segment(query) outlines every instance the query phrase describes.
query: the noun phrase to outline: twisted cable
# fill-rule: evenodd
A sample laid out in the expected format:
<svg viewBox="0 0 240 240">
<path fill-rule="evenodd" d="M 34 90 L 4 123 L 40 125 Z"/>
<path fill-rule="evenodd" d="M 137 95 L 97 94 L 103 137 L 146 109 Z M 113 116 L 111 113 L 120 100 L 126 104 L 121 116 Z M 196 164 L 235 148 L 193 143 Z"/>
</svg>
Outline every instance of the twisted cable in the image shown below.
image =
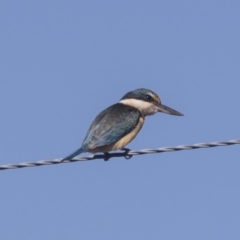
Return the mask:
<svg viewBox="0 0 240 240">
<path fill-rule="evenodd" d="M 121 152 L 115 152 L 104 154 L 98 154 L 86 156 L 79 156 L 74 158 L 70 160 L 64 160 L 63 162 L 63 158 L 61 158 L 50 160 L 44 160 L 33 162 L 25 162 L 17 164 L 12 164 L 0 165 L 0 170 L 16 169 L 20 168 L 29 167 L 33 167 L 47 165 L 51 165 L 63 163 L 67 163 L 81 161 L 87 161 L 91 160 L 100 159 L 109 160 L 110 158 L 117 157 L 124 157 L 128 159 L 135 155 L 151 154 L 155 153 L 170 152 L 184 150 L 189 150 L 203 148 L 207 148 L 223 146 L 227 146 L 236 144 L 240 144 L 240 139 L 236 139 L 234 140 L 225 141 L 221 142 L 201 143 L 200 143 L 189 145 L 181 145 L 173 147 L 165 147 L 154 149 L 132 150 L 130 150 L 126 149 L 125 151 Z"/>
</svg>

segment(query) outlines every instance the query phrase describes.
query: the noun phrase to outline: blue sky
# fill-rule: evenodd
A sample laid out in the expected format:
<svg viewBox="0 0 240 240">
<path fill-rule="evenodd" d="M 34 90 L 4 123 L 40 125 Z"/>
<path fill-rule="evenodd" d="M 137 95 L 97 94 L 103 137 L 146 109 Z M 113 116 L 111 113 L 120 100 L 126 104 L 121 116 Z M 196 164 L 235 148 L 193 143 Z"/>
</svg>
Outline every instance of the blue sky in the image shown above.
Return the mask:
<svg viewBox="0 0 240 240">
<path fill-rule="evenodd" d="M 163 104 L 182 112 L 185 116 L 181 117 L 159 114 L 146 118 L 145 124 L 137 138 L 127 146 L 133 150 L 240 138 L 239 128 L 240 76 L 240 2 L 236 1 L 12 1 L 2 0 L 0 4 L 0 93 L 1 113 L 0 138 L 1 164 L 15 163 L 64 157 L 79 147 L 91 122 L 100 111 L 119 100 L 126 92 L 142 87 L 148 88 L 159 94 Z M 118 158 L 105 162 L 101 160 L 4 171 L 0 171 L 1 200 L 0 213 L 0 225 L 1 239 L 35 239 L 103 239 L 107 240 L 158 239 L 172 240 L 201 239 L 240 239 L 240 203 L 239 145 L 234 146 L 140 156 L 127 160 Z"/>
</svg>

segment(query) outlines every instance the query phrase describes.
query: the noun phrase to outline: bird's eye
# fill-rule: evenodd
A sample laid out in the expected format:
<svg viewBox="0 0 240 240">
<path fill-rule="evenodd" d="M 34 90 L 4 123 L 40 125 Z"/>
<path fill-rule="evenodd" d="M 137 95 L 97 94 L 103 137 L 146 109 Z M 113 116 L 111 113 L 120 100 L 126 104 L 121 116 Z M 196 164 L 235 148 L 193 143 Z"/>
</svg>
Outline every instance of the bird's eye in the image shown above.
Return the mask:
<svg viewBox="0 0 240 240">
<path fill-rule="evenodd" d="M 146 95 L 146 99 L 149 101 L 153 101 L 153 99 L 150 95 Z"/>
</svg>

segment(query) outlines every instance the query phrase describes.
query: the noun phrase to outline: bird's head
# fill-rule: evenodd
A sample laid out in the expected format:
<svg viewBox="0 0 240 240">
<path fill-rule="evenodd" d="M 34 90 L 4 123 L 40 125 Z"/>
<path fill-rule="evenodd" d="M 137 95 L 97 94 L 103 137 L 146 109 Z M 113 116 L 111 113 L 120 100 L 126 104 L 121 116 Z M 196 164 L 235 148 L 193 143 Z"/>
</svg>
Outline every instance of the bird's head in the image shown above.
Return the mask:
<svg viewBox="0 0 240 240">
<path fill-rule="evenodd" d="M 152 91 L 148 89 L 142 88 L 126 93 L 119 102 L 120 103 L 131 106 L 136 108 L 141 112 L 142 112 L 144 116 L 152 115 L 158 112 L 162 112 L 168 114 L 179 116 L 184 116 L 181 113 L 166 106 L 161 104 L 161 101 L 157 94 Z"/>
</svg>

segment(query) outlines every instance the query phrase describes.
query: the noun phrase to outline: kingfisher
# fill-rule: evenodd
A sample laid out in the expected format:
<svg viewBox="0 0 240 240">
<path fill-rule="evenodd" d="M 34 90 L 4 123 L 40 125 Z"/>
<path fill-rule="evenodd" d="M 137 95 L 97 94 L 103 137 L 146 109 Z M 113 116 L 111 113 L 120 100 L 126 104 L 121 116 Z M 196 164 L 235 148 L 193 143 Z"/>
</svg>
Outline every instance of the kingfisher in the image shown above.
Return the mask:
<svg viewBox="0 0 240 240">
<path fill-rule="evenodd" d="M 84 139 L 81 147 L 74 152 L 63 159 L 64 160 L 70 160 L 76 156 L 84 152 L 96 153 L 97 152 L 102 152 L 107 155 L 109 151 L 126 149 L 125 146 L 133 140 L 141 129 L 143 125 L 146 116 L 152 115 L 158 112 L 160 112 L 177 116 L 183 116 L 183 114 L 162 104 L 160 99 L 156 93 L 148 89 L 140 88 L 125 94 L 118 103 L 112 105 L 98 114 L 90 126 Z"/>
</svg>

